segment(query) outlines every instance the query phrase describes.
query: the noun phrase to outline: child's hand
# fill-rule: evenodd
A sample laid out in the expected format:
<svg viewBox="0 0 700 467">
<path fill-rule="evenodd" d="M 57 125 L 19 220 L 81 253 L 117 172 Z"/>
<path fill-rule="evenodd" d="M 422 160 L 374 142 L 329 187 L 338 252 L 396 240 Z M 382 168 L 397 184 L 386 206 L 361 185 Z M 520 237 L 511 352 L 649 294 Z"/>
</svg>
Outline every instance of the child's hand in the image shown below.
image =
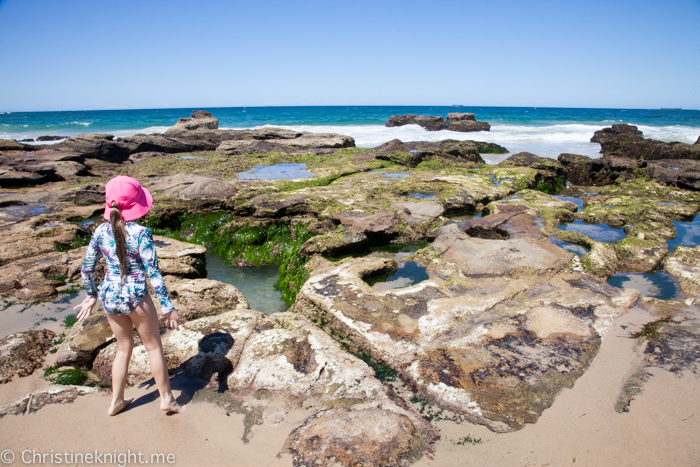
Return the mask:
<svg viewBox="0 0 700 467">
<path fill-rule="evenodd" d="M 167 326 L 173 329 L 179 330 L 179 326 L 185 322 L 179 316 L 177 310 L 173 310 L 165 314 L 166 322 Z"/>
<path fill-rule="evenodd" d="M 73 308 L 74 311 L 80 308 L 80 312 L 78 313 L 77 318 L 78 322 L 82 322 L 84 320 L 89 317 L 97 301 L 95 298 L 90 297 L 86 297 L 81 304 Z"/>
</svg>

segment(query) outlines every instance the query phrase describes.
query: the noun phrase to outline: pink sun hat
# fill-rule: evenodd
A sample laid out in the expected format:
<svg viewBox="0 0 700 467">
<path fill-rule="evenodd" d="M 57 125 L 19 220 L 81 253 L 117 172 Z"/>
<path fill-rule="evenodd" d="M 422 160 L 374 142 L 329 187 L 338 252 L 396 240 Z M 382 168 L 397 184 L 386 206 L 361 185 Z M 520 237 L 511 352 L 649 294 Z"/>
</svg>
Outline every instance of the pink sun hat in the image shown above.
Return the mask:
<svg viewBox="0 0 700 467">
<path fill-rule="evenodd" d="M 106 220 L 110 219 L 111 206 L 112 201 L 116 201 L 124 221 L 131 221 L 140 218 L 148 212 L 152 205 L 153 199 L 148 190 L 140 185 L 139 181 L 134 178 L 126 176 L 117 176 L 109 181 L 106 185 L 105 190 L 106 198 L 106 206 L 104 216 Z"/>
</svg>

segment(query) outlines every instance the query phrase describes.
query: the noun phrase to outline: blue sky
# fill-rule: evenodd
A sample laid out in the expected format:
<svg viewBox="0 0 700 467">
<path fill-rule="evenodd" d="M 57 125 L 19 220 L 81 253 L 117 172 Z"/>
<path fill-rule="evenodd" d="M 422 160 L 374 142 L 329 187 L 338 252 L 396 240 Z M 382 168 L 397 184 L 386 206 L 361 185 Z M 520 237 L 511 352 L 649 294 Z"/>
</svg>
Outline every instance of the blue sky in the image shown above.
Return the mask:
<svg viewBox="0 0 700 467">
<path fill-rule="evenodd" d="M 11 111 L 278 105 L 436 105 L 649 108 L 668 107 L 700 108 L 700 0 L 632 1 L 509 0 L 473 1 L 303 1 L 119 0 L 0 0 L 0 111 Z"/>
</svg>

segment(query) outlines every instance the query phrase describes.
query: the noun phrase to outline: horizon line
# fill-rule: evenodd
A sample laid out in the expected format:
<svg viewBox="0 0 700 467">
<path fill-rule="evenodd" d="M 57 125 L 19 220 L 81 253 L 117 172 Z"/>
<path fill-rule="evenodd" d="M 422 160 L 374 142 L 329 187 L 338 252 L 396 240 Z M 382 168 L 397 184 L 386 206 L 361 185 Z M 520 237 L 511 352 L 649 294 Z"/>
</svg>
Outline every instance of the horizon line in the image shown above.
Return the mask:
<svg viewBox="0 0 700 467">
<path fill-rule="evenodd" d="M 212 109 L 221 109 L 240 108 L 244 109 L 253 108 L 278 108 L 311 107 L 440 107 L 463 108 L 493 108 L 536 109 L 585 109 L 608 110 L 638 110 L 695 111 L 700 111 L 700 109 L 689 109 L 678 107 L 656 107 L 652 108 L 644 107 L 569 107 L 547 106 L 502 106 L 486 105 L 438 104 L 429 105 L 423 104 L 418 105 L 404 104 L 397 105 L 395 104 L 344 105 L 340 104 L 321 104 L 317 105 L 251 105 L 243 106 L 239 105 L 235 106 L 200 106 L 137 108 L 110 108 L 47 110 L 23 110 L 7 111 L 1 110 L 0 115 L 19 113 L 79 112 L 127 111 L 187 110 Z"/>
</svg>

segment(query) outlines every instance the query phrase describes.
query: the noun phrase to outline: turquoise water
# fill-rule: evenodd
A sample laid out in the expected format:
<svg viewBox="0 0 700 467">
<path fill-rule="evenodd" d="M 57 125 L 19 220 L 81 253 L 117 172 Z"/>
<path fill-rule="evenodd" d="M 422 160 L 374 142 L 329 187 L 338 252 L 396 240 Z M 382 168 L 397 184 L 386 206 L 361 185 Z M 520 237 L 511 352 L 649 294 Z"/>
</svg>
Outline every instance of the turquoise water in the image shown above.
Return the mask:
<svg viewBox="0 0 700 467">
<path fill-rule="evenodd" d="M 517 107 L 386 106 L 316 106 L 312 107 L 259 107 L 203 108 L 219 119 L 221 128 L 254 128 L 269 125 L 304 131 L 341 133 L 352 136 L 360 147 L 373 147 L 396 138 L 406 141 L 434 141 L 449 139 L 488 141 L 503 145 L 513 153 L 527 150 L 550 158 L 567 151 L 597 157 L 600 146 L 589 141 L 594 131 L 616 123 L 627 123 L 639 126 L 646 136 L 665 141 L 695 142 L 700 132 L 700 110 L 531 108 Z M 108 133 L 119 137 L 143 133 L 161 133 L 176 123 L 179 118 L 188 117 L 193 108 L 176 109 L 113 110 L 95 111 L 45 112 L 19 112 L 0 115 L 0 139 L 35 138 L 42 135 L 71 136 L 88 133 Z M 487 121 L 493 125 L 490 132 L 457 133 L 448 131 L 428 132 L 416 126 L 388 128 L 383 125 L 391 115 L 408 113 L 445 116 L 450 112 L 474 112 L 480 121 Z M 503 155 L 483 155 L 487 162 L 503 158 Z"/>
<path fill-rule="evenodd" d="M 275 265 L 256 267 L 235 267 L 228 264 L 222 259 L 210 253 L 206 253 L 207 278 L 233 285 L 245 296 L 249 303 L 250 308 L 268 314 L 285 311 L 288 307 L 281 297 L 281 293 L 274 287 L 279 278 L 279 266 Z"/>
<path fill-rule="evenodd" d="M 398 270 L 393 274 L 383 280 L 378 281 L 368 280 L 367 282 L 376 290 L 387 290 L 406 287 L 419 283 L 430 278 L 429 277 L 426 268 L 415 262 L 408 261 L 399 263 Z"/>
</svg>

